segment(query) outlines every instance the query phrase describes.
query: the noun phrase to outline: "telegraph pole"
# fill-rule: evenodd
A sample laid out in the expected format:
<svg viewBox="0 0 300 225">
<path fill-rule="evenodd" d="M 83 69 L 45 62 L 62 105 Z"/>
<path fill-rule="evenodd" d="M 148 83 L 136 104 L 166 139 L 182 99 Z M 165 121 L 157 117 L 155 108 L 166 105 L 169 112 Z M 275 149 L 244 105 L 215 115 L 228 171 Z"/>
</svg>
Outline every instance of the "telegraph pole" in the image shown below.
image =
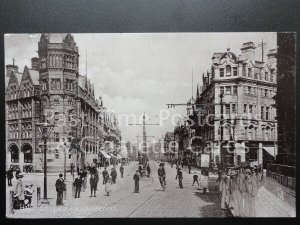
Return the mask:
<svg viewBox="0 0 300 225">
<path fill-rule="evenodd" d="M 146 126 L 154 125 L 158 126 L 160 124 L 156 123 L 158 124 L 151 123 L 153 124 L 147 123 L 145 121 L 145 117 L 146 119 L 145 113 L 144 111 L 143 118 L 143 122 L 142 124 L 138 123 L 134 124 L 128 124 L 129 126 L 142 125 L 143 129 L 143 153 L 142 151 L 143 157 L 143 164 L 144 168 L 146 165 L 147 153 L 146 155 L 147 150 L 146 137 Z"/>
<path fill-rule="evenodd" d="M 261 47 L 262 49 L 262 62 L 264 62 L 264 46 L 268 45 L 267 44 L 267 42 L 263 42 L 263 38 L 261 43 L 257 45 L 257 47 Z"/>
</svg>

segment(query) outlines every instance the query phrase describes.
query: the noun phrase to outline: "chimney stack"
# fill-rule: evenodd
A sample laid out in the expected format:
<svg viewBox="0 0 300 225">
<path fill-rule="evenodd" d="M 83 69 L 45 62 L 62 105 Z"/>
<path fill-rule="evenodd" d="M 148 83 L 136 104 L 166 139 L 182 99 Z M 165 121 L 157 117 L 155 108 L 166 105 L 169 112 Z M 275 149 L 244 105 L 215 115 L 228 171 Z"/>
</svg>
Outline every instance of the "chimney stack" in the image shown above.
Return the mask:
<svg viewBox="0 0 300 225">
<path fill-rule="evenodd" d="M 13 65 L 10 64 L 6 65 L 6 77 L 11 77 L 9 76 L 13 73 L 18 73 L 18 66 L 14 64 L 14 58 L 13 60 Z"/>
<path fill-rule="evenodd" d="M 34 70 L 39 71 L 40 67 L 40 62 L 39 58 L 35 57 L 34 57 L 32 58 L 31 59 L 31 69 Z"/>
<path fill-rule="evenodd" d="M 243 43 L 243 44 L 240 50 L 241 50 L 241 54 L 242 60 L 250 59 L 251 60 L 255 61 L 255 50 L 256 48 L 254 43 L 252 42 L 246 42 L 248 43 Z"/>
</svg>

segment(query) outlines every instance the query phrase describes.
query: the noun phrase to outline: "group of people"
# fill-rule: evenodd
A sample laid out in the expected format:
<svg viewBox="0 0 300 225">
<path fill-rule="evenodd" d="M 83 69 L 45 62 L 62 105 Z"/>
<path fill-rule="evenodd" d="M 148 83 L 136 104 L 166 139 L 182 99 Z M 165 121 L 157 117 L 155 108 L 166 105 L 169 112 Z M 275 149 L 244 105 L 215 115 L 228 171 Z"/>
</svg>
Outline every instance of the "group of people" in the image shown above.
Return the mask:
<svg viewBox="0 0 300 225">
<path fill-rule="evenodd" d="M 225 210 L 226 206 L 230 208 L 236 217 L 256 217 L 255 205 L 255 201 L 257 194 L 258 190 L 262 185 L 264 180 L 263 175 L 261 169 L 256 166 L 254 168 L 246 167 L 242 167 L 231 169 L 227 173 L 224 171 L 220 171 L 218 180 L 219 184 L 219 189 L 221 197 L 221 209 Z"/>
<path fill-rule="evenodd" d="M 32 199 L 34 190 L 33 188 L 33 184 L 24 185 L 23 180 L 24 174 L 22 173 L 17 173 L 16 176 L 17 181 L 16 185 L 13 190 L 13 208 L 16 209 L 27 208 L 31 208 L 32 206 Z M 11 186 L 13 185 L 8 185 Z"/>
</svg>

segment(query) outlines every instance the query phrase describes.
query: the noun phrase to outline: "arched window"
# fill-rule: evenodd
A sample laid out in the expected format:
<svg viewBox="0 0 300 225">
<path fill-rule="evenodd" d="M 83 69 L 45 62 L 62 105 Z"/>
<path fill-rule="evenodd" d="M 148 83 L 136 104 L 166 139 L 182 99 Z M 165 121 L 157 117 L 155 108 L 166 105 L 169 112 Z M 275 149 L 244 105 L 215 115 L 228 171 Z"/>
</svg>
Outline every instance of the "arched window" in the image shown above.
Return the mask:
<svg viewBox="0 0 300 225">
<path fill-rule="evenodd" d="M 11 162 L 14 163 L 18 163 L 19 161 L 19 152 L 18 148 L 15 144 L 10 147 L 11 157 Z"/>
<path fill-rule="evenodd" d="M 232 66 L 228 65 L 226 67 L 226 76 L 231 76 L 231 67 Z"/>
<path fill-rule="evenodd" d="M 32 163 L 33 159 L 32 154 L 32 148 L 29 144 L 25 144 L 23 147 L 22 151 L 24 152 L 24 162 L 27 163 Z"/>
</svg>

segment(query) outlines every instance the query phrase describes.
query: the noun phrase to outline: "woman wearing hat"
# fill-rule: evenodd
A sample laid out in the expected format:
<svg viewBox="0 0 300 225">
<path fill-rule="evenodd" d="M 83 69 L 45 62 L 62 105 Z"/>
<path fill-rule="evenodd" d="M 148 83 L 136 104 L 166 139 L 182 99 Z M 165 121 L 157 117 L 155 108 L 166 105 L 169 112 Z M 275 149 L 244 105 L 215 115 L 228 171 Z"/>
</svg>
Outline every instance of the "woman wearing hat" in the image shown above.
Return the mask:
<svg viewBox="0 0 300 225">
<path fill-rule="evenodd" d="M 256 216 L 255 207 L 255 199 L 258 191 L 256 179 L 252 176 L 252 172 L 250 169 L 246 169 L 245 172 L 246 179 L 245 180 L 246 191 L 245 200 L 245 216 L 250 217 L 254 217 Z"/>
<path fill-rule="evenodd" d="M 240 214 L 241 204 L 241 193 L 239 183 L 239 181 L 237 177 L 237 172 L 234 170 L 232 170 L 230 174 L 230 189 L 231 197 L 230 202 L 232 203 L 231 205 L 233 209 L 234 215 L 238 217 L 242 214 Z"/>
<path fill-rule="evenodd" d="M 23 173 L 19 173 L 16 177 L 18 179 L 16 185 L 14 192 L 14 197 L 18 200 L 19 204 L 21 207 L 22 208 L 24 207 L 25 193 L 25 189 L 22 179 L 24 175 Z"/>
</svg>

